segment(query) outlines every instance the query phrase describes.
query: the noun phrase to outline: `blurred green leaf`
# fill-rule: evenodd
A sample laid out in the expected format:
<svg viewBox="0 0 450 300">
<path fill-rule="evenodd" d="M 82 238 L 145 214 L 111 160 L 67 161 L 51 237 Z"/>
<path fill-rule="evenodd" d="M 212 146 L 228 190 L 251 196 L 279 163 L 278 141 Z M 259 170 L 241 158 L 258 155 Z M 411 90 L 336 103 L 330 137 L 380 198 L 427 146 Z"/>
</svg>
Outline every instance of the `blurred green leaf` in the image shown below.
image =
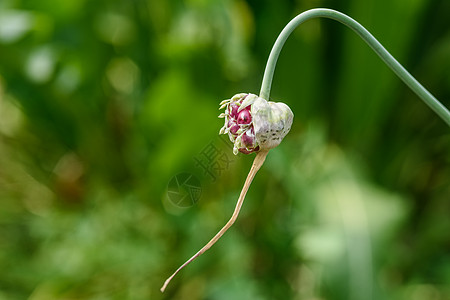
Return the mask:
<svg viewBox="0 0 450 300">
<path fill-rule="evenodd" d="M 232 154 L 227 143 L 216 137 L 223 121 L 218 118 L 218 103 L 238 92 L 257 93 L 269 51 L 282 27 L 295 15 L 312 7 L 330 7 L 343 11 L 368 28 L 402 64 L 439 99 L 450 108 L 450 41 L 449 0 L 422 1 L 284 1 L 206 0 L 174 1 L 4 1 L 0 2 L 0 266 L 0 299 L 446 299 L 450 298 L 450 220 L 450 138 L 448 127 L 396 78 L 355 34 L 332 20 L 312 20 L 299 27 L 286 44 L 279 59 L 273 86 L 273 100 L 289 103 L 296 117 L 291 131 L 279 148 L 272 150 L 250 189 L 239 219 L 213 248 L 177 276 L 164 294 L 158 291 L 167 276 L 198 250 L 223 226 L 231 215 L 253 157 Z M 176 207 L 167 197 L 168 181 L 182 171 L 198 176 L 202 191 L 197 203 L 189 208 Z M 231 163 L 212 178 L 195 160 L 208 145 L 219 146 Z"/>
</svg>

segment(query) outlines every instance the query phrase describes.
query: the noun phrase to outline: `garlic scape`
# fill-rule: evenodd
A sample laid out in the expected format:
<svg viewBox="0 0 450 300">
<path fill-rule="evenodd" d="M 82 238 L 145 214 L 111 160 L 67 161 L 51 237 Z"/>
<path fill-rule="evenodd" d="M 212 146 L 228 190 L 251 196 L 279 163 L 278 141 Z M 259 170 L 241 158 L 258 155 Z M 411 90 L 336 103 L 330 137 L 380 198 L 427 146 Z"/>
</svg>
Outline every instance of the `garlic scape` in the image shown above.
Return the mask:
<svg viewBox="0 0 450 300">
<path fill-rule="evenodd" d="M 202 248 L 175 271 L 165 282 L 161 290 L 163 292 L 174 276 L 187 265 L 215 244 L 218 240 L 231 226 L 237 218 L 243 203 L 246 194 L 254 177 L 264 162 L 269 150 L 278 146 L 290 130 L 293 120 L 293 113 L 285 103 L 267 101 L 270 94 L 271 85 L 277 59 L 286 40 L 297 26 L 310 19 L 318 17 L 330 18 L 338 21 L 355 31 L 406 84 L 443 120 L 450 126 L 450 111 L 429 92 L 360 24 L 346 15 L 337 11 L 319 8 L 309 10 L 300 14 L 290 21 L 279 35 L 272 49 L 267 63 L 259 96 L 248 93 L 240 93 L 235 95 L 230 99 L 225 100 L 220 103 L 220 109 L 225 108 L 225 112 L 218 116 L 225 119 L 224 125 L 220 130 L 220 134 L 227 134 L 234 145 L 233 152 L 236 156 L 238 152 L 246 154 L 256 153 L 253 164 L 242 189 L 232 216 L 222 229 Z"/>
</svg>

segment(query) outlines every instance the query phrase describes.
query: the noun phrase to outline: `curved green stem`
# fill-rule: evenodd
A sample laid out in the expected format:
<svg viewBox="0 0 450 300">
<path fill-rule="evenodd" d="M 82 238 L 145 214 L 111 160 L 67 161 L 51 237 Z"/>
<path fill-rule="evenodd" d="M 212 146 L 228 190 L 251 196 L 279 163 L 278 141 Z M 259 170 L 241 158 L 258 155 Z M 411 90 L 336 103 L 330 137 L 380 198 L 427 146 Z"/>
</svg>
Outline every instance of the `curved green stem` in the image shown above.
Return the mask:
<svg viewBox="0 0 450 300">
<path fill-rule="evenodd" d="M 426 89 L 382 46 L 363 26 L 348 16 L 335 10 L 319 8 L 306 11 L 298 15 L 287 24 L 278 37 L 271 51 L 266 67 L 261 88 L 260 97 L 265 99 L 269 99 L 272 80 L 277 60 L 283 46 L 288 37 L 297 26 L 310 19 L 320 17 L 329 18 L 337 21 L 347 26 L 356 32 L 379 56 L 406 84 L 413 91 L 441 118 L 450 126 L 450 111 L 444 106 Z"/>
</svg>

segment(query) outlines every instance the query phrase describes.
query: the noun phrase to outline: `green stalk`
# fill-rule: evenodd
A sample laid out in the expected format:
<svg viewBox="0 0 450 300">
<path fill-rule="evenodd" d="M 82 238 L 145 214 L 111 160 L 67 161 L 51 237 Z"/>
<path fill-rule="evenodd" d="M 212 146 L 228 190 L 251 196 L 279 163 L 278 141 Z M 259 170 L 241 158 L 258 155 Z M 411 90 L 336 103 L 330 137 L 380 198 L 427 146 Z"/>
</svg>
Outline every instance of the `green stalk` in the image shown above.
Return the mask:
<svg viewBox="0 0 450 300">
<path fill-rule="evenodd" d="M 270 90 L 276 63 L 282 48 L 285 42 L 294 29 L 301 24 L 306 21 L 313 18 L 322 17 L 335 20 L 345 25 L 350 28 L 358 34 L 379 56 L 409 88 L 415 92 L 442 120 L 450 126 L 450 111 L 444 106 L 407 71 L 365 28 L 353 19 L 346 15 L 337 11 L 329 9 L 319 8 L 306 11 L 298 15 L 287 24 L 278 37 L 270 53 L 264 74 L 260 93 L 260 97 L 268 100 L 270 95 Z"/>
</svg>

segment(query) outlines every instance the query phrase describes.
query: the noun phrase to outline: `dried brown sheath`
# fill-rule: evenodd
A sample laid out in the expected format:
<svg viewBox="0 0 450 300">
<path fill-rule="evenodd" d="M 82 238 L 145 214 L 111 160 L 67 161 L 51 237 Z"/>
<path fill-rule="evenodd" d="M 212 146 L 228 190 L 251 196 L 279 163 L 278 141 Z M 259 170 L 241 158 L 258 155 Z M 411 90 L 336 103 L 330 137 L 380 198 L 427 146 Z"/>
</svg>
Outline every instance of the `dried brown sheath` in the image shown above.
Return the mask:
<svg viewBox="0 0 450 300">
<path fill-rule="evenodd" d="M 166 288 L 175 275 L 180 271 L 186 266 L 206 251 L 219 240 L 222 235 L 231 227 L 236 220 L 238 216 L 240 211 L 246 194 L 256 174 L 263 164 L 268 153 L 268 150 L 262 150 L 257 153 L 253 163 L 243 187 L 239 197 L 234 211 L 230 219 L 220 231 L 201 249 L 193 256 L 177 269 L 165 282 L 161 289 L 160 288 L 161 292 L 164 292 Z"/>
</svg>

